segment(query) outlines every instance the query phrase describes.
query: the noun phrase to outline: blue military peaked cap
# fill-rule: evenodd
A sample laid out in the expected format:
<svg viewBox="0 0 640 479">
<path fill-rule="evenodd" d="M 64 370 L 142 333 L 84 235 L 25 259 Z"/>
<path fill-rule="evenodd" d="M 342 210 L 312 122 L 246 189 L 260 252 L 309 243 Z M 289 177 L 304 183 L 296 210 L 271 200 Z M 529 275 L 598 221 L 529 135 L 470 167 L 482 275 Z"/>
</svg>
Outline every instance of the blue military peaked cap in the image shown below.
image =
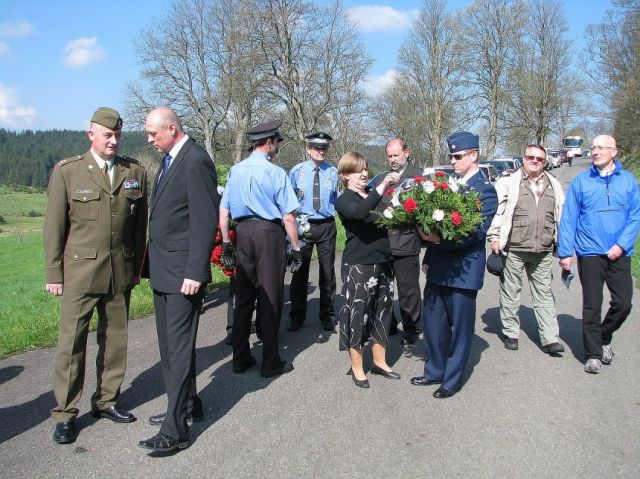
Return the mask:
<svg viewBox="0 0 640 479">
<path fill-rule="evenodd" d="M 326 149 L 330 147 L 330 143 L 333 139 L 329 134 L 322 132 L 315 132 L 305 136 L 308 146 L 321 149 Z"/>
<path fill-rule="evenodd" d="M 446 139 L 450 153 L 454 153 L 465 150 L 479 149 L 479 136 L 465 131 L 461 131 L 452 134 Z"/>
<path fill-rule="evenodd" d="M 282 120 L 273 120 L 268 122 L 262 123 L 253 127 L 246 132 L 247 136 L 250 141 L 255 141 L 275 137 L 279 140 L 283 139 L 278 130 L 282 124 Z"/>
</svg>

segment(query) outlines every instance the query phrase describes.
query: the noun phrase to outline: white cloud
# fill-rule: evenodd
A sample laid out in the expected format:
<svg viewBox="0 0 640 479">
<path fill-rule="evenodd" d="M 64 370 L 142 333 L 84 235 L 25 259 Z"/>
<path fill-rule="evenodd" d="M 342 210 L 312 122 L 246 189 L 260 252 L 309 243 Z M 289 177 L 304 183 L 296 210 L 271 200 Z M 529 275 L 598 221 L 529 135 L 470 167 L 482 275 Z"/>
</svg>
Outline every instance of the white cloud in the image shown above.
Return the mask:
<svg viewBox="0 0 640 479">
<path fill-rule="evenodd" d="M 373 4 L 375 5 L 364 5 L 358 6 L 348 9 L 348 14 L 352 21 L 362 30 L 366 32 L 386 32 L 410 28 L 413 20 L 418 14 L 418 10 L 397 10 L 391 6 Z"/>
<path fill-rule="evenodd" d="M 64 55 L 63 63 L 69 68 L 77 69 L 79 68 L 83 68 L 93 63 L 99 62 L 105 58 L 105 51 L 97 44 L 97 37 L 86 38 L 85 36 L 68 42 L 64 50 L 65 57 Z"/>
<path fill-rule="evenodd" d="M 384 89 L 391 85 L 397 74 L 396 70 L 391 69 L 380 75 L 375 76 L 367 78 L 364 82 L 363 86 L 366 93 L 370 96 L 376 96 L 380 94 Z"/>
<path fill-rule="evenodd" d="M 6 21 L 0 24 L 0 37 L 13 37 L 13 38 L 25 36 L 30 34 L 34 29 L 33 25 L 26 21 L 14 22 Z"/>
<path fill-rule="evenodd" d="M 30 125 L 36 113 L 34 107 L 20 105 L 15 91 L 7 87 L 2 83 L 0 83 L 0 127 L 13 128 L 25 127 Z"/>
<path fill-rule="evenodd" d="M 3 42 L 0 42 L 0 57 L 4 56 L 5 55 L 9 52 L 10 48 L 8 44 Z"/>
</svg>

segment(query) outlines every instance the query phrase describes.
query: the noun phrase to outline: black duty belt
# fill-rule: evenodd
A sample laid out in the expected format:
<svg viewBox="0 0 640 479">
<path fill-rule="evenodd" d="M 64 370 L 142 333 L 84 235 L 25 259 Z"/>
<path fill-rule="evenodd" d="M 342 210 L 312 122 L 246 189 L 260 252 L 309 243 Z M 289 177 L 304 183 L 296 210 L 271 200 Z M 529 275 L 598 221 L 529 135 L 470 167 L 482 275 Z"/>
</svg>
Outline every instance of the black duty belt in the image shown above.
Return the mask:
<svg viewBox="0 0 640 479">
<path fill-rule="evenodd" d="M 331 218 L 317 219 L 310 219 L 307 221 L 311 224 L 321 224 L 333 222 L 335 221 L 335 218 L 333 217 L 329 217 Z"/>
<path fill-rule="evenodd" d="M 267 219 L 254 215 L 250 215 L 248 216 L 244 216 L 236 219 L 234 220 L 238 223 L 248 221 L 254 221 L 267 222 L 275 224 L 280 226 L 283 224 L 282 223 L 280 219 Z"/>
</svg>

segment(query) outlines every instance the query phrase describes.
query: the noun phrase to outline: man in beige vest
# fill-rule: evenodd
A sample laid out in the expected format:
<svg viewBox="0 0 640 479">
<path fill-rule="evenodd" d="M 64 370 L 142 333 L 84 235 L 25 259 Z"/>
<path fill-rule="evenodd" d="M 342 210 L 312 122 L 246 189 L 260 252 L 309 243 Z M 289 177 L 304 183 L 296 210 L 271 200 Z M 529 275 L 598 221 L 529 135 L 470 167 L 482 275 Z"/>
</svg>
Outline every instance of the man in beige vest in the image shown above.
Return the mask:
<svg viewBox="0 0 640 479">
<path fill-rule="evenodd" d="M 59 161 L 54 167 L 48 189 L 48 200 L 44 229 L 46 280 L 45 290 L 53 295 L 62 296 L 58 343 L 54 369 L 54 393 L 57 404 L 51 413 L 56 422 L 53 440 L 60 444 L 72 443 L 77 437 L 75 419 L 79 412 L 77 406 L 83 390 L 89 322 L 95 309 L 98 314 L 97 342 L 99 347 L 96 363 L 97 387 L 91 399 L 92 415 L 123 423 L 136 421 L 135 415 L 116 405 L 125 371 L 127 355 L 127 323 L 131 289 L 138 283 L 146 239 L 147 210 L 146 171 L 133 159 L 117 156 L 122 126 L 122 120 L 118 112 L 110 108 L 101 107 L 93 114 L 88 135 L 91 147 L 85 154 Z"/>
<path fill-rule="evenodd" d="M 493 253 L 506 255 L 505 267 L 500 278 L 500 316 L 503 327 L 503 342 L 506 349 L 517 350 L 520 325 L 518 315 L 522 285 L 522 274 L 524 269 L 528 278 L 543 352 L 554 356 L 565 350 L 558 338 L 559 331 L 553 295 L 551 290 L 552 274 L 552 255 L 557 239 L 557 234 L 564 198 L 562 187 L 555 177 L 545 172 L 546 152 L 544 147 L 532 144 L 526 147 L 523 166 L 510 176 L 501 178 L 495 185 L 498 196 L 498 208 L 487 234 L 487 238 Z"/>
</svg>

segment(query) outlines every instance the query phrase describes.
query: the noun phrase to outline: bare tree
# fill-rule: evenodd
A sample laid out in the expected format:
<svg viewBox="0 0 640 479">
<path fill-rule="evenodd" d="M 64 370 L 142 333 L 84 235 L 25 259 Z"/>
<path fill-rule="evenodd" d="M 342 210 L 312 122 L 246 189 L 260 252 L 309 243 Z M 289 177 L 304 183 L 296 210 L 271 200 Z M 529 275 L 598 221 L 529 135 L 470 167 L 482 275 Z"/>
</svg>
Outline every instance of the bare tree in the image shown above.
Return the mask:
<svg viewBox="0 0 640 479">
<path fill-rule="evenodd" d="M 376 117 L 380 130 L 396 136 L 403 136 L 408 142 L 416 156 L 422 156 L 421 163 L 425 166 L 440 162 L 443 139 L 456 122 L 464 122 L 467 118 L 465 104 L 469 101 L 463 94 L 461 47 L 457 38 L 454 18 L 447 10 L 445 0 L 425 0 L 421 10 L 406 40 L 400 49 L 398 61 L 398 73 L 393 83 L 375 102 Z"/>
<path fill-rule="evenodd" d="M 486 152 L 488 157 L 493 157 L 499 140 L 500 118 L 506 106 L 510 70 L 517 57 L 519 40 L 523 32 L 525 13 L 524 5 L 521 0 L 475 0 L 464 13 L 461 30 L 464 36 L 465 55 L 464 62 L 469 81 L 476 91 L 476 105 L 479 117 L 487 122 L 487 137 Z"/>
<path fill-rule="evenodd" d="M 528 139 L 540 143 L 544 143 L 553 130 L 563 124 L 568 116 L 575 110 L 578 81 L 570 69 L 572 60 L 571 42 L 564 37 L 568 27 L 558 0 L 530 0 L 528 11 L 528 24 L 527 33 L 523 38 L 518 63 L 514 70 L 512 94 L 508 116 L 508 125 L 528 135 Z"/>
<path fill-rule="evenodd" d="M 301 148 L 304 135 L 319 128 L 333 129 L 331 122 L 340 119 L 343 129 L 351 113 L 356 111 L 354 104 L 362 98 L 359 86 L 365 77 L 371 61 L 361 41 L 355 25 L 350 21 L 340 0 L 325 6 L 317 6 L 310 2 L 302 0 L 255 0 L 257 14 L 261 19 L 260 40 L 264 59 L 269 62 L 272 81 L 267 89 L 276 104 L 284 105 L 286 111 L 285 128 Z"/>
</svg>

